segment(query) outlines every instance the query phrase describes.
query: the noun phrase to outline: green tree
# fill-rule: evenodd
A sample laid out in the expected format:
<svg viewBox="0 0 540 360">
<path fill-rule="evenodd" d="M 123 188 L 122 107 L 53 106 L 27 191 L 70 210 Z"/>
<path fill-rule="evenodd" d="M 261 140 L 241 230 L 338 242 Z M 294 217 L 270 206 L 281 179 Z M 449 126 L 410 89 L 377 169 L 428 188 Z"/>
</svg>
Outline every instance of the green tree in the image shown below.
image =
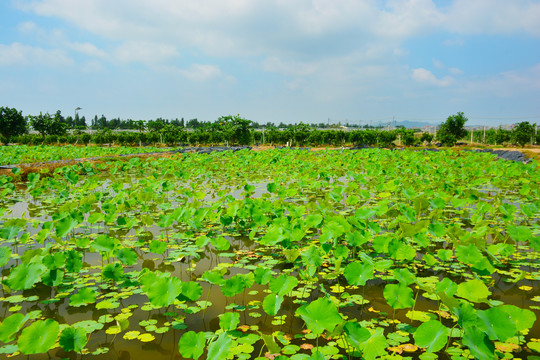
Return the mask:
<svg viewBox="0 0 540 360">
<path fill-rule="evenodd" d="M 20 135 L 24 134 L 28 132 L 26 119 L 22 116 L 22 112 L 18 111 L 14 108 L 0 107 L 0 135 L 6 139 L 6 144 L 8 143 L 11 137 Z"/>
<path fill-rule="evenodd" d="M 242 118 L 239 114 L 234 116 L 231 115 L 219 117 L 218 121 L 224 138 L 227 142 L 236 143 L 241 145 L 245 145 L 250 144 L 251 140 L 251 135 L 250 128 L 253 121 Z"/>
<path fill-rule="evenodd" d="M 455 115 L 449 116 L 445 122 L 441 126 L 437 133 L 437 139 L 442 142 L 446 146 L 454 146 L 458 140 L 464 137 L 467 133 L 463 125 L 469 120 L 465 117 L 463 112 L 459 112 Z"/>
<path fill-rule="evenodd" d="M 36 116 L 29 116 L 30 122 L 32 128 L 40 133 L 43 137 L 46 135 L 65 135 L 67 132 L 67 125 L 64 120 L 59 111 L 58 111 L 53 118 L 49 113 L 42 114 L 40 111 L 40 114 Z"/>
<path fill-rule="evenodd" d="M 429 133 L 425 132 L 421 134 L 420 141 L 423 142 L 427 142 L 429 145 L 433 139 L 433 135 Z"/>
<path fill-rule="evenodd" d="M 530 142 L 534 135 L 534 131 L 535 127 L 534 124 L 530 124 L 529 122 L 525 121 L 526 122 L 521 122 L 515 125 L 511 135 L 512 141 L 522 147 L 527 143 Z"/>
</svg>

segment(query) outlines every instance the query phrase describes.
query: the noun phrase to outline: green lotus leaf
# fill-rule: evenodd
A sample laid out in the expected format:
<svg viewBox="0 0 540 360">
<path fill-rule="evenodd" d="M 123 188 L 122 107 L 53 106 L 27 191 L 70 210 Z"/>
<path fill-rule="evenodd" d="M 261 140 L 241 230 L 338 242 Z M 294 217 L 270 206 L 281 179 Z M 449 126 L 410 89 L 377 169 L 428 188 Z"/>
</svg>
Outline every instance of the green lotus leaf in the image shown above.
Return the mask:
<svg viewBox="0 0 540 360">
<path fill-rule="evenodd" d="M 409 308 L 414 305 L 413 291 L 407 285 L 401 284 L 387 284 L 384 289 L 383 294 L 388 304 L 394 309 L 400 309 Z"/>
<path fill-rule="evenodd" d="M 359 286 L 364 286 L 367 281 L 374 278 L 374 266 L 368 263 L 355 262 L 351 262 L 345 267 L 344 271 L 344 275 L 350 285 L 356 286 L 361 285 Z"/>
<path fill-rule="evenodd" d="M 530 310 L 526 309 L 522 309 L 514 305 L 503 305 L 497 308 L 507 313 L 511 318 L 515 325 L 517 331 L 523 331 L 531 328 L 536 320 L 536 314 Z"/>
<path fill-rule="evenodd" d="M 50 270 L 43 275 L 42 276 L 42 283 L 48 286 L 58 286 L 62 284 L 64 279 L 64 275 L 65 275 L 64 271 L 59 269 L 53 269 L 55 270 Z"/>
<path fill-rule="evenodd" d="M 457 289 L 457 284 L 448 278 L 443 278 L 442 280 L 435 284 L 437 292 L 441 292 L 447 295 L 448 296 L 452 296 L 456 293 Z"/>
<path fill-rule="evenodd" d="M 61 238 L 63 237 L 72 231 L 79 223 L 78 221 L 70 216 L 66 216 L 58 221 L 56 224 L 55 229 L 56 231 L 56 235 Z"/>
<path fill-rule="evenodd" d="M 52 270 L 59 268 L 62 268 L 65 264 L 67 257 L 65 253 L 61 252 L 57 252 L 53 254 L 47 254 L 47 255 L 43 257 L 42 264 L 44 265 L 48 268 Z"/>
<path fill-rule="evenodd" d="M 121 264 L 116 262 L 116 263 L 107 264 L 107 265 L 103 267 L 102 272 L 103 278 L 106 280 L 112 280 L 117 282 L 121 280 L 122 279 L 124 275 L 123 268 Z"/>
<path fill-rule="evenodd" d="M 105 234 L 101 235 L 99 235 L 93 242 L 91 245 L 91 250 L 105 253 L 109 253 L 113 251 L 118 244 L 120 242 L 115 238 L 111 237 Z"/>
<path fill-rule="evenodd" d="M 219 285 L 223 283 L 224 282 L 223 275 L 219 272 L 210 270 L 203 273 L 202 278 L 210 283 L 215 285 Z"/>
<path fill-rule="evenodd" d="M 38 282 L 45 269 L 43 265 L 35 263 L 25 264 L 23 263 L 11 269 L 9 276 L 8 275 L 7 283 L 10 288 L 16 290 L 26 290 L 32 288 L 35 283 Z"/>
<path fill-rule="evenodd" d="M 12 252 L 11 248 L 9 247 L 2 246 L 1 248 L 0 246 L 0 267 L 3 267 L 9 262 Z"/>
<path fill-rule="evenodd" d="M 323 261 L 321 257 L 320 252 L 318 248 L 312 245 L 302 252 L 301 256 L 305 264 L 311 265 L 317 267 L 321 265 L 322 265 Z"/>
<path fill-rule="evenodd" d="M 269 282 L 269 287 L 271 291 L 275 294 L 279 296 L 284 296 L 291 292 L 298 284 L 298 280 L 294 277 L 283 274 L 276 278 L 272 278 Z"/>
<path fill-rule="evenodd" d="M 16 313 L 11 315 L 4 319 L 0 325 L 0 341 L 7 343 L 14 340 L 16 334 L 28 319 L 28 315 L 24 315 L 20 313 Z"/>
<path fill-rule="evenodd" d="M 67 327 L 60 333 L 59 342 L 60 346 L 66 351 L 74 351 L 80 353 L 83 349 L 87 342 L 88 341 L 86 331 L 81 328 Z"/>
<path fill-rule="evenodd" d="M 347 322 L 344 327 L 346 335 L 348 340 L 357 350 L 361 351 L 363 347 L 363 343 L 371 337 L 371 333 L 367 329 L 362 327 L 358 322 Z"/>
<path fill-rule="evenodd" d="M 299 314 L 306 323 L 307 327 L 316 335 L 320 335 L 326 330 L 331 332 L 338 324 L 342 322 L 342 318 L 338 311 L 336 306 L 329 300 L 325 298 L 320 298 L 308 304 L 302 306 L 295 311 Z"/>
<path fill-rule="evenodd" d="M 426 348 L 426 352 L 436 352 L 442 349 L 446 344 L 448 340 L 449 329 L 436 320 L 431 320 L 421 324 L 415 332 L 414 337 L 416 345 Z"/>
<path fill-rule="evenodd" d="M 319 214 L 310 214 L 306 216 L 305 221 L 306 225 L 313 228 L 320 228 L 321 225 L 323 220 L 323 216 Z"/>
<path fill-rule="evenodd" d="M 268 183 L 266 187 L 268 192 L 271 193 L 277 193 L 277 185 L 274 183 Z"/>
<path fill-rule="evenodd" d="M 0 238 L 4 239 L 9 240 L 13 239 L 17 237 L 20 230 L 21 230 L 19 226 L 15 225 L 10 225 L 12 226 L 7 226 L 0 230 Z"/>
<path fill-rule="evenodd" d="M 228 313 L 224 313 L 219 316 L 219 322 L 220 328 L 226 331 L 232 330 L 236 329 L 239 323 L 240 319 L 240 314 L 238 313 L 226 312 Z"/>
<path fill-rule="evenodd" d="M 221 284 L 221 290 L 225 296 L 230 297 L 240 293 L 244 290 L 244 282 L 242 278 L 237 275 L 236 275 L 226 280 Z"/>
<path fill-rule="evenodd" d="M 104 217 L 103 213 L 93 212 L 88 216 L 88 222 L 91 224 L 95 224 L 99 222 L 103 222 L 104 221 Z"/>
<path fill-rule="evenodd" d="M 463 298 L 473 302 L 481 302 L 486 300 L 492 294 L 487 287 L 482 281 L 477 279 L 473 279 L 459 284 L 457 287 L 456 295 Z"/>
<path fill-rule="evenodd" d="M 122 248 L 117 250 L 116 255 L 116 256 L 121 263 L 127 265 L 133 265 L 137 263 L 137 253 L 133 250 L 129 248 Z"/>
<path fill-rule="evenodd" d="M 158 254 L 162 254 L 166 251 L 167 247 L 167 242 L 159 240 L 152 240 L 154 241 L 150 242 L 149 247 L 150 252 Z"/>
<path fill-rule="evenodd" d="M 370 337 L 370 338 L 363 343 L 363 355 L 364 359 L 369 360 L 373 360 L 378 357 L 386 354 L 385 350 L 388 345 L 386 338 L 384 336 L 382 328 L 378 327 Z"/>
<path fill-rule="evenodd" d="M 69 303 L 70 306 L 78 307 L 90 304 L 95 303 L 97 296 L 98 295 L 96 291 L 90 288 L 80 288 L 78 292 L 77 293 L 70 296 Z"/>
<path fill-rule="evenodd" d="M 494 349 L 494 344 L 491 342 L 486 334 L 475 327 L 466 327 L 464 330 L 464 334 L 462 339 L 462 343 L 468 347 L 472 356 L 477 359 L 482 360 L 491 360 L 495 358 Z"/>
<path fill-rule="evenodd" d="M 409 271 L 409 270 L 405 268 L 400 268 L 402 269 L 394 269 L 393 272 L 394 277 L 398 282 L 407 286 L 415 282 L 416 280 L 416 276 Z"/>
<path fill-rule="evenodd" d="M 181 287 L 181 292 L 179 296 L 178 297 L 179 300 L 184 301 L 197 301 L 201 296 L 203 291 L 202 287 L 199 283 L 192 281 L 190 282 L 182 282 Z"/>
<path fill-rule="evenodd" d="M 189 331 L 184 333 L 180 339 L 178 346 L 180 354 L 184 357 L 191 358 L 196 360 L 203 354 L 206 342 L 206 337 L 204 332 L 199 332 Z"/>
<path fill-rule="evenodd" d="M 273 278 L 272 274 L 273 274 L 271 269 L 261 266 L 260 266 L 255 269 L 254 274 L 254 278 L 256 283 L 262 285 L 266 285 Z"/>
<path fill-rule="evenodd" d="M 263 303 L 263 309 L 268 315 L 275 316 L 280 309 L 283 301 L 283 297 L 275 294 L 269 294 L 264 298 Z"/>
<path fill-rule="evenodd" d="M 505 341 L 516 334 L 516 326 L 510 315 L 499 308 L 494 307 L 484 311 L 477 311 L 478 319 L 478 327 L 486 333 L 491 340 L 498 340 Z"/>
<path fill-rule="evenodd" d="M 69 272 L 73 273 L 77 273 L 81 270 L 83 265 L 82 258 L 82 254 L 74 250 L 68 250 L 70 251 L 66 252 L 67 257 L 66 262 L 66 270 Z"/>
<path fill-rule="evenodd" d="M 519 226 L 511 225 L 507 228 L 509 236 L 517 242 L 522 242 L 526 243 L 527 242 L 531 239 L 533 238 L 532 230 L 529 228 L 525 226 Z M 536 249 L 534 250 L 538 250 L 540 249 Z"/>
<path fill-rule="evenodd" d="M 59 324 L 55 321 L 51 319 L 40 320 L 33 323 L 28 327 L 24 329 L 18 339 L 17 344 L 22 354 L 32 354 L 45 353 L 54 345 L 57 340 L 59 331 Z"/>
<path fill-rule="evenodd" d="M 162 307 L 171 305 L 181 292 L 182 288 L 182 284 L 181 280 L 175 277 L 173 277 L 169 276 L 159 278 L 148 286 L 147 295 L 151 304 L 157 307 Z"/>
<path fill-rule="evenodd" d="M 224 251 L 229 250 L 230 246 L 231 248 L 231 243 L 226 239 L 222 236 L 220 236 L 216 237 L 210 238 L 210 244 L 212 244 L 216 249 L 220 251 Z"/>
<path fill-rule="evenodd" d="M 208 348 L 207 360 L 222 360 L 227 358 L 230 349 L 232 345 L 232 340 L 225 332 L 219 336 L 217 340 L 211 343 Z"/>
<path fill-rule="evenodd" d="M 354 231 L 346 234 L 345 237 L 347 241 L 347 243 L 353 246 L 359 247 L 369 241 L 370 237 L 368 232 L 360 231 Z"/>
</svg>

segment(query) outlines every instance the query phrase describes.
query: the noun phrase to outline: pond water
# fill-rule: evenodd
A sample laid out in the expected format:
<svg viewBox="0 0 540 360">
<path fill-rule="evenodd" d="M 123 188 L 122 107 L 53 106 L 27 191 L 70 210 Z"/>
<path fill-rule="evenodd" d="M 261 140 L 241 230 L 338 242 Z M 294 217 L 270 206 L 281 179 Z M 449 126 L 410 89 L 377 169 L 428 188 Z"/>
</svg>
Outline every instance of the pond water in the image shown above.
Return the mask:
<svg viewBox="0 0 540 360">
<path fill-rule="evenodd" d="M 489 287 L 488 299 L 465 301 L 479 312 L 504 304 L 526 309 L 539 318 L 540 270 L 537 251 L 533 251 L 526 240 L 516 245 L 506 234 L 506 227 L 515 223 L 538 230 L 538 198 L 518 190 L 491 191 L 485 181 L 482 187 L 452 184 L 451 172 L 461 177 L 464 170 L 474 183 L 486 172 L 470 174 L 474 166 L 437 172 L 417 160 L 410 179 L 401 170 L 369 165 L 385 154 L 373 153 L 375 159 L 359 154 L 290 154 L 279 160 L 280 151 L 267 155 L 186 155 L 165 159 L 112 164 L 108 171 L 89 176 L 79 172 L 75 180 L 72 168 L 53 178 L 42 178 L 9 194 L 1 200 L 0 229 L 16 229 L 3 233 L 1 246 L 9 247 L 13 255 L 1 271 L 5 284 L 0 305 L 3 320 L 14 313 L 31 314 L 27 324 L 50 318 L 64 326 L 85 328 L 88 340 L 80 354 L 56 344 L 47 353 L 28 356 L 32 359 L 95 357 L 101 359 L 183 359 L 178 349 L 180 338 L 189 331 L 207 333 L 208 343 L 224 333 L 234 343 L 234 358 L 253 359 L 271 352 L 262 335 L 270 336 L 284 355 L 298 360 L 318 349 L 327 359 L 357 355 L 344 332 L 316 336 L 298 310 L 320 298 L 331 299 L 343 320 L 356 322 L 373 333 L 381 329 L 387 354 L 418 359 L 425 351 L 415 346 L 414 331 L 426 321 L 436 320 L 452 331 L 448 346 L 450 353 L 438 352 L 442 357 L 468 355 L 456 315 L 435 295 L 425 290 L 447 279 L 458 285 L 479 279 Z M 170 301 L 167 305 L 153 305 L 141 279 L 149 272 L 197 285 L 200 293 L 196 298 Z M 257 269 L 269 269 L 272 280 L 284 276 L 297 282 L 283 297 L 275 315 L 270 315 L 263 305 L 274 291 L 256 275 Z M 414 279 L 406 285 L 413 292 L 414 304 L 393 310 L 385 290 L 389 284 L 401 284 L 395 270 L 407 269 Z M 525 333 L 497 342 L 516 349 L 499 353 L 524 358 L 534 353 L 527 345 L 540 336 L 540 321 L 535 321 Z M 42 265 L 40 278 L 27 289 L 11 290 L 13 268 L 32 263 L 34 257 Z M 373 263 L 372 275 L 364 285 L 351 285 L 343 270 L 352 262 Z M 464 262 L 458 246 L 479 245 L 478 263 Z M 404 237 L 403 224 L 419 223 L 428 218 L 430 225 Z M 75 306 L 73 297 L 88 288 L 96 297 Z M 220 320 L 226 312 L 238 314 L 238 322 L 229 330 Z M 23 359 L 11 341 L 0 348 L 1 352 Z M 524 168 L 515 178 L 535 182 L 535 172 Z M 514 245 L 501 248 L 501 254 L 488 254 L 485 246 L 506 243 Z M 231 293 L 227 280 L 238 279 L 248 284 Z M 65 219 L 74 219 L 74 225 L 59 238 Z M 67 256 L 52 266 L 47 256 L 57 253 Z M 212 284 L 208 272 L 219 273 L 223 282 Z M 80 270 L 67 263 L 80 255 Z M 516 205 L 516 215 L 503 213 L 514 209 L 500 204 Z M 533 213 L 528 216 L 521 214 L 522 204 Z M 410 162 L 393 153 L 394 161 Z M 432 163 L 440 162 L 440 154 L 433 154 Z M 440 181 L 426 186 L 425 178 Z M 54 270 L 59 279 L 50 279 Z"/>
</svg>

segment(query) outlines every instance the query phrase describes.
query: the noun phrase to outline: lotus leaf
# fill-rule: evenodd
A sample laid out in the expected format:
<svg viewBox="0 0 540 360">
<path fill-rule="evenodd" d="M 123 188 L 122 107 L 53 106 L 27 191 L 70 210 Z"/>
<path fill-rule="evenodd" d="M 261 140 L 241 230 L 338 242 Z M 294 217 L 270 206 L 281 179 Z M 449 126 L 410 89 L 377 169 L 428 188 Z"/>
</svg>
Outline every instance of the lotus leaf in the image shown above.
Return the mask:
<svg viewBox="0 0 540 360">
<path fill-rule="evenodd" d="M 40 320 L 33 323 L 28 327 L 24 329 L 18 339 L 17 344 L 22 354 L 32 354 L 45 353 L 54 345 L 57 340 L 59 331 L 59 324 L 55 321 L 51 319 Z"/>
<path fill-rule="evenodd" d="M 206 335 L 202 332 L 197 333 L 193 331 L 189 331 L 184 333 L 180 339 L 178 347 L 180 354 L 184 357 L 191 358 L 196 360 L 203 354 L 206 342 Z"/>
<path fill-rule="evenodd" d="M 334 304 L 329 300 L 325 298 L 320 298 L 308 304 L 302 306 L 296 310 L 296 311 L 306 323 L 307 327 L 315 334 L 319 335 L 325 331 L 332 331 L 338 324 L 342 322 L 342 318 Z"/>
</svg>

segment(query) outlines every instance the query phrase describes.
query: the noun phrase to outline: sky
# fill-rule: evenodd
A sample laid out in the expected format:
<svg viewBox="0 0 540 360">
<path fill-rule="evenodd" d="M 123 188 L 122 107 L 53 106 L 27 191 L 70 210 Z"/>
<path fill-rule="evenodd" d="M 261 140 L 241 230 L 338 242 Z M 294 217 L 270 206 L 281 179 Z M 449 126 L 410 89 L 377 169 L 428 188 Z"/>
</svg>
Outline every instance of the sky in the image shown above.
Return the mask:
<svg viewBox="0 0 540 360">
<path fill-rule="evenodd" d="M 524 121 L 540 124 L 540 0 L 196 0 L 2 0 L 0 4 L 0 106 L 14 107 L 28 115 L 60 110 L 64 116 L 73 115 L 76 107 L 88 119 L 95 115 L 128 119 L 180 118 L 213 121 L 224 115 L 235 114 L 260 123 L 373 123 L 410 120 L 438 124 L 456 112 L 464 112 L 469 121 L 467 125 L 480 124 L 493 126 Z"/>
</svg>

